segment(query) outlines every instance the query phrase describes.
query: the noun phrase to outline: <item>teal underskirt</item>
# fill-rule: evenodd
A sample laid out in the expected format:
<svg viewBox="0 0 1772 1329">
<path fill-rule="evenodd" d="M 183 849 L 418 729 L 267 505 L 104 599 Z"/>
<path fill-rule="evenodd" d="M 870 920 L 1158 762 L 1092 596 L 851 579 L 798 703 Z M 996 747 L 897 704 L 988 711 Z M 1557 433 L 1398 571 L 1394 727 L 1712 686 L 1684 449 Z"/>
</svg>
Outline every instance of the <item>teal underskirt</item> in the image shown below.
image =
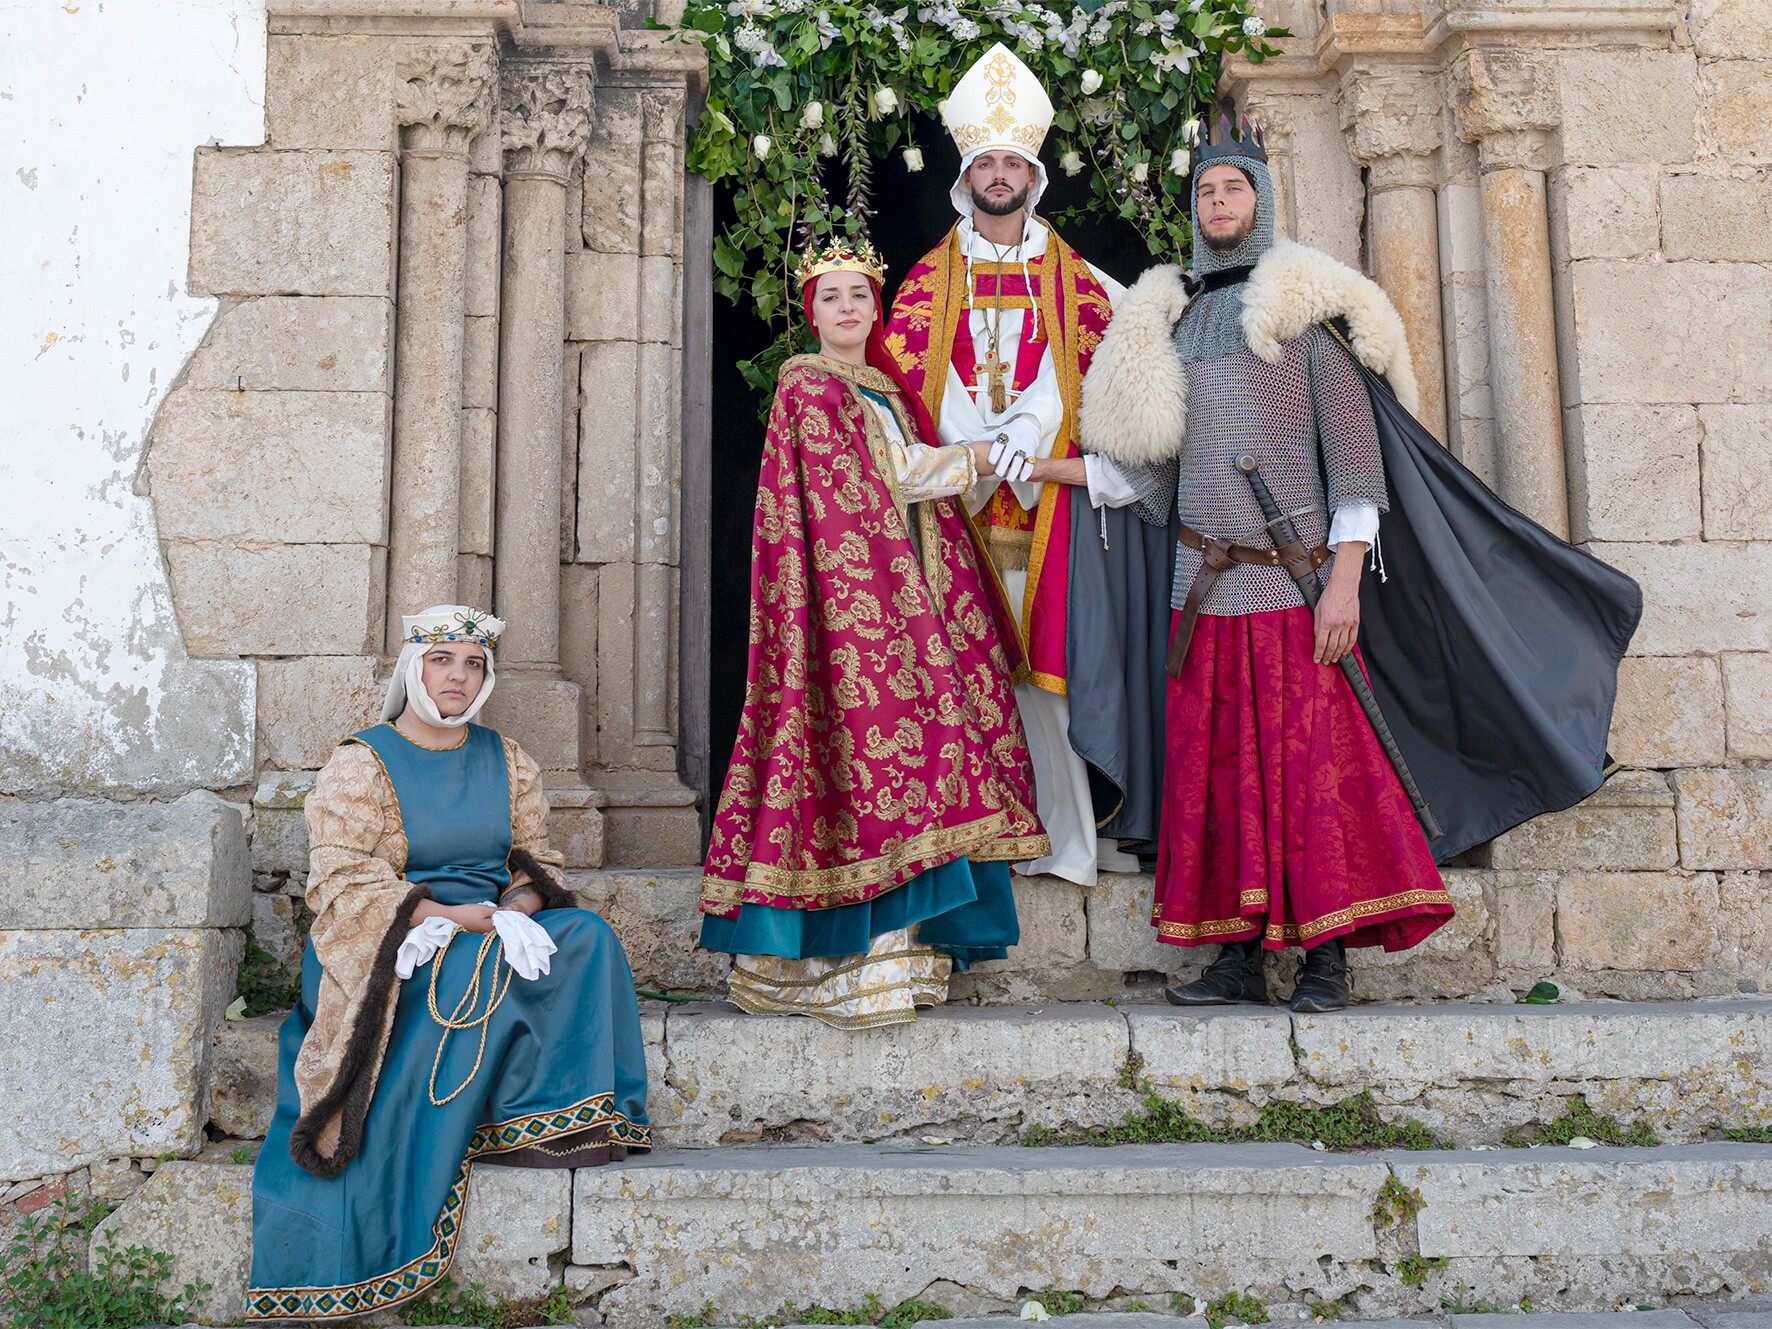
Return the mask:
<svg viewBox="0 0 1772 1329">
<path fill-rule="evenodd" d="M 956 970 L 965 970 L 974 962 L 1005 958 L 1009 947 L 1019 943 L 1019 928 L 1008 863 L 973 863 L 963 857 L 915 876 L 907 883 L 869 901 L 823 910 L 806 910 L 744 903 L 735 919 L 703 915 L 700 946 L 724 953 L 767 955 L 791 959 L 829 958 L 866 953 L 874 937 L 916 925 L 918 941 L 952 957 Z"/>
</svg>

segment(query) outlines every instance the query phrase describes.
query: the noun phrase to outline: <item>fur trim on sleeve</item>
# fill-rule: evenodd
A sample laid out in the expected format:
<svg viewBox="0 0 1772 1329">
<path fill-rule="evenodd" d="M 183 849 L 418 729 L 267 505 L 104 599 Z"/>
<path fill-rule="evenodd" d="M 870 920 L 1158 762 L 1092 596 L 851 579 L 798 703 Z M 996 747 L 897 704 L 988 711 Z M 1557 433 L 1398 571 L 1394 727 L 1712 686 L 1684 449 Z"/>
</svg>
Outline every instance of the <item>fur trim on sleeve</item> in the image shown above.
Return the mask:
<svg viewBox="0 0 1772 1329">
<path fill-rule="evenodd" d="M 1399 403 L 1412 413 L 1418 406 L 1419 391 L 1402 320 L 1389 298 L 1375 282 L 1319 250 L 1281 239 L 1260 259 L 1244 287 L 1242 324 L 1251 353 L 1272 364 L 1283 358 L 1283 345 L 1303 335 L 1310 326 L 1337 318 L 1345 318 L 1355 354 L 1372 371 L 1387 377 Z"/>
<path fill-rule="evenodd" d="M 1172 330 L 1188 301 L 1179 266 L 1167 265 L 1146 271 L 1114 308 L 1112 319 L 1083 381 L 1079 419 L 1081 450 L 1132 465 L 1144 465 L 1171 459 L 1180 454 L 1186 418 L 1186 380 L 1172 341 Z"/>
<path fill-rule="evenodd" d="M 515 846 L 508 857 L 508 865 L 514 875 L 520 873 L 528 878 L 523 884 L 532 887 L 540 896 L 546 909 L 579 908 L 576 897 L 566 889 L 560 880 L 537 860 L 529 851 Z"/>
</svg>

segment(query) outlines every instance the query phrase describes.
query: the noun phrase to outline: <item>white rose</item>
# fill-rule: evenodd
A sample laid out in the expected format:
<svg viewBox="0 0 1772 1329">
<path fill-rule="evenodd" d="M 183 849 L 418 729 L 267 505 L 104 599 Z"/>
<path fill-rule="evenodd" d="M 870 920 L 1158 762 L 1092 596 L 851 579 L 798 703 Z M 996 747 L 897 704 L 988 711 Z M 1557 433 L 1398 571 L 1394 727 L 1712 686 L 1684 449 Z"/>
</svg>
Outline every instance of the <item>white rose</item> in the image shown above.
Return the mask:
<svg viewBox="0 0 1772 1329">
<path fill-rule="evenodd" d="M 759 160 L 766 159 L 773 146 L 771 138 L 766 135 L 759 134 L 754 137 L 751 145 L 755 154 Z"/>
<path fill-rule="evenodd" d="M 800 121 L 800 127 L 810 130 L 820 128 L 824 121 L 824 108 L 821 102 L 812 101 L 804 108 Z"/>
<path fill-rule="evenodd" d="M 894 90 L 890 87 L 882 86 L 876 90 L 873 99 L 873 103 L 876 110 L 881 116 L 894 112 L 899 107 L 899 100 Z"/>
<path fill-rule="evenodd" d="M 907 172 L 921 172 L 924 168 L 924 159 L 921 150 L 915 147 L 910 147 L 905 149 L 903 157 Z"/>
<path fill-rule="evenodd" d="M 1083 168 L 1083 162 L 1078 151 L 1072 150 L 1064 153 L 1059 160 L 1059 165 L 1067 175 L 1073 176 L 1081 172 Z"/>
<path fill-rule="evenodd" d="M 1266 32 L 1267 28 L 1265 23 L 1260 17 L 1250 16 L 1243 21 L 1242 30 L 1245 35 L 1250 38 L 1261 38 Z"/>
<path fill-rule="evenodd" d="M 1170 168 L 1173 173 L 1179 176 L 1187 176 L 1191 165 L 1191 155 L 1185 147 L 1173 151 L 1170 163 Z"/>
<path fill-rule="evenodd" d="M 833 157 L 837 154 L 838 146 L 831 134 L 827 131 L 821 136 L 818 146 L 818 152 L 821 157 Z"/>
<path fill-rule="evenodd" d="M 1148 163 L 1140 161 L 1134 163 L 1131 168 L 1130 173 L 1132 180 L 1137 183 L 1143 183 L 1147 180 L 1149 171 Z"/>
<path fill-rule="evenodd" d="M 1097 70 L 1090 68 L 1083 71 L 1081 75 L 1081 91 L 1086 96 L 1094 94 L 1102 86 L 1103 77 Z"/>
</svg>

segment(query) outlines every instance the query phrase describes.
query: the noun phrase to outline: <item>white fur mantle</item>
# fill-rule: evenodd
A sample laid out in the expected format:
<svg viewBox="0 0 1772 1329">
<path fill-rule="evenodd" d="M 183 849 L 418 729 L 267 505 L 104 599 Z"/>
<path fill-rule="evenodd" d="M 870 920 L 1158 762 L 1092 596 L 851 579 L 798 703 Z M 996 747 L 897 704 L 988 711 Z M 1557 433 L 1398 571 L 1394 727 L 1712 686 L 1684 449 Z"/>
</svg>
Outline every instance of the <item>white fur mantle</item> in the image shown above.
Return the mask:
<svg viewBox="0 0 1772 1329">
<path fill-rule="evenodd" d="M 1080 434 L 1083 450 L 1131 464 L 1150 464 L 1180 455 L 1186 418 L 1186 379 L 1174 349 L 1171 331 L 1188 303 L 1179 266 L 1167 265 L 1148 270 L 1119 303 L 1082 385 Z M 1319 250 L 1281 239 L 1260 259 L 1244 285 L 1242 323 L 1248 347 L 1259 359 L 1276 364 L 1282 361 L 1284 344 L 1302 336 L 1311 325 L 1335 318 L 1346 319 L 1354 354 L 1373 372 L 1386 375 L 1399 402 L 1413 413 L 1419 395 L 1401 318 L 1379 285 Z"/>
</svg>

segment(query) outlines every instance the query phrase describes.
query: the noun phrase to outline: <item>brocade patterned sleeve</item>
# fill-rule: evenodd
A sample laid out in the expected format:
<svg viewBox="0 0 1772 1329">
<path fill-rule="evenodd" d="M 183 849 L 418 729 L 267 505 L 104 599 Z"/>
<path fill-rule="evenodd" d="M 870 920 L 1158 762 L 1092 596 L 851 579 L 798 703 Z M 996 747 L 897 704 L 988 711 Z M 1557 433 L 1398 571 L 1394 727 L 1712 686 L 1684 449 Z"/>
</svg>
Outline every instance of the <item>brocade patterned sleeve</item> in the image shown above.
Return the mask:
<svg viewBox="0 0 1772 1329">
<path fill-rule="evenodd" d="M 899 493 L 905 505 L 964 494 L 972 488 L 978 478 L 974 457 L 970 447 L 964 444 L 932 446 L 918 442 L 907 442 L 892 412 L 880 408 L 870 400 L 869 405 L 881 423 L 894 469 Z"/>
<path fill-rule="evenodd" d="M 1327 501 L 1331 513 L 1347 504 L 1370 503 L 1381 513 L 1389 510 L 1388 497 L 1376 427 L 1364 378 L 1349 354 L 1321 325 L 1311 328 L 1307 352 L 1323 458 L 1329 486 Z"/>
<path fill-rule="evenodd" d="M 346 743 L 337 749 L 320 772 L 305 804 L 311 859 L 305 898 L 315 915 L 312 934 L 322 966 L 331 969 L 335 958 L 329 953 L 340 946 L 355 948 L 366 935 L 379 935 L 392 926 L 410 921 L 394 917 L 412 886 L 399 875 L 405 864 L 406 846 L 397 799 L 379 759 L 364 743 Z"/>
<path fill-rule="evenodd" d="M 513 848 L 527 854 L 544 869 L 558 877 L 564 873 L 564 854 L 549 846 L 547 825 L 550 807 L 546 798 L 539 768 L 530 756 L 513 740 L 505 738 L 508 773 L 511 779 Z M 530 883 L 530 873 L 513 864 L 511 888 Z"/>
</svg>

